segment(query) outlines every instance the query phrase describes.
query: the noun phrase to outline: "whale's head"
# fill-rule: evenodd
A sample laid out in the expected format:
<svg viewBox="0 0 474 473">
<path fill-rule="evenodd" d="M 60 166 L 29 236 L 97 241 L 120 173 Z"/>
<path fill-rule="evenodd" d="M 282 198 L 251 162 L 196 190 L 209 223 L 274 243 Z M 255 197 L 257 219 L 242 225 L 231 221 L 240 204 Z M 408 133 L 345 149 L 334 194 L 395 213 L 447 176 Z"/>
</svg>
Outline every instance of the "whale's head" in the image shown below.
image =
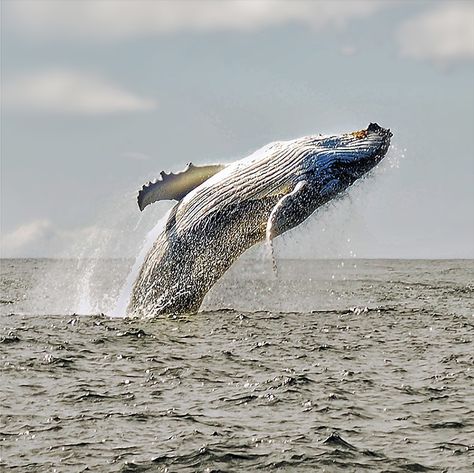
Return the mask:
<svg viewBox="0 0 474 473">
<path fill-rule="evenodd" d="M 339 135 L 314 137 L 313 142 L 314 150 L 307 156 L 305 166 L 306 176 L 314 182 L 318 183 L 319 190 L 322 200 L 329 200 L 345 189 L 372 169 L 383 159 L 389 147 L 392 134 L 389 129 L 385 129 L 372 122 L 366 129 L 354 132 Z"/>
</svg>

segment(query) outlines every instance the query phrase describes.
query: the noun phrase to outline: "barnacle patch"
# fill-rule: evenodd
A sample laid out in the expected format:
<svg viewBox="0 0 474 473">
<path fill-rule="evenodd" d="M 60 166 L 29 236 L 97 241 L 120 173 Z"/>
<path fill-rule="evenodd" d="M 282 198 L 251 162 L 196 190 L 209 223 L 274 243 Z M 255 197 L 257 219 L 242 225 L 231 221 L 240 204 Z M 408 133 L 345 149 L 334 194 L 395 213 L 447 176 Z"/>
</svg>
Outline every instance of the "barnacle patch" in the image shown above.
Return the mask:
<svg viewBox="0 0 474 473">
<path fill-rule="evenodd" d="M 367 137 L 367 130 L 359 130 L 361 131 L 356 131 L 351 133 L 351 135 L 358 139 L 362 139 Z"/>
</svg>

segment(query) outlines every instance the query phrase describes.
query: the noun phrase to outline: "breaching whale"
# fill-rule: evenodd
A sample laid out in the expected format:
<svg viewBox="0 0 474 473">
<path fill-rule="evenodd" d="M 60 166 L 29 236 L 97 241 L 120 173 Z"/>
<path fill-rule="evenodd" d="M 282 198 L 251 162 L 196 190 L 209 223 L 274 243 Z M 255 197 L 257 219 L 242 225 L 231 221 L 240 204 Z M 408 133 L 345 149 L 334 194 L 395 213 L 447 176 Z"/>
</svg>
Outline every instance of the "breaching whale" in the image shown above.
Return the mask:
<svg viewBox="0 0 474 473">
<path fill-rule="evenodd" d="M 132 291 L 126 315 L 134 317 L 149 317 L 161 314 L 179 314 L 197 311 L 208 291 L 240 255 L 253 245 L 266 238 L 270 240 L 303 222 L 319 207 L 341 193 L 380 162 L 387 152 L 392 133 L 372 122 L 366 129 L 339 135 L 312 135 L 289 141 L 280 141 L 269 144 L 248 157 L 232 163 L 197 166 L 191 164 L 182 172 L 174 174 L 162 172 L 159 179 L 143 186 L 138 195 L 139 210 L 158 200 L 177 200 L 169 215 L 164 228 L 146 257 Z"/>
</svg>

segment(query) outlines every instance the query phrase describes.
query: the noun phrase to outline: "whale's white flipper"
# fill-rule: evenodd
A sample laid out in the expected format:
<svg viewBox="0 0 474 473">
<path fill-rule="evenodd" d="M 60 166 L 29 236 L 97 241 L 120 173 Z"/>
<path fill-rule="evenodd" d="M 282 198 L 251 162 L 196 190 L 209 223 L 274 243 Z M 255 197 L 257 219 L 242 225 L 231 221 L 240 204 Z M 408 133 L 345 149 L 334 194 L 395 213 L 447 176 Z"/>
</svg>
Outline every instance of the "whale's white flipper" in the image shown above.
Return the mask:
<svg viewBox="0 0 474 473">
<path fill-rule="evenodd" d="M 159 200 L 180 200 L 192 190 L 200 185 L 208 179 L 225 168 L 226 164 L 216 164 L 200 166 L 195 166 L 190 162 L 184 171 L 176 173 L 167 173 L 163 171 L 160 174 L 160 178 L 152 182 L 145 184 L 139 192 L 137 200 L 141 211 L 148 205 Z"/>
<path fill-rule="evenodd" d="M 268 219 L 266 229 L 266 238 L 269 243 L 272 239 L 297 225 L 300 219 L 298 217 L 301 213 L 301 207 L 305 206 L 306 195 L 306 191 L 309 186 L 309 184 L 305 181 L 298 182 L 293 190 L 281 198 L 274 207 Z"/>
</svg>

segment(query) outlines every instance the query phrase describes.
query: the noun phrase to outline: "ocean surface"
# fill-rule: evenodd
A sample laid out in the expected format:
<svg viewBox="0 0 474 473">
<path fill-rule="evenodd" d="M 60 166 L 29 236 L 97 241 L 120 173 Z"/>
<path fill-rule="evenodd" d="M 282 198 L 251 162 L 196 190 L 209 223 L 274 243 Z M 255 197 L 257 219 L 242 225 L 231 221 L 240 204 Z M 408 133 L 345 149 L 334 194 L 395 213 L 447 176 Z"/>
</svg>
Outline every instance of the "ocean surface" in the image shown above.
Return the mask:
<svg viewBox="0 0 474 473">
<path fill-rule="evenodd" d="M 355 260 L 278 261 L 278 274 L 273 273 L 269 261 L 243 259 L 211 290 L 200 313 L 174 318 L 164 317 L 153 320 L 131 320 L 105 315 L 117 312 L 116 301 L 132 262 L 123 260 L 29 260 L 1 260 L 0 300 L 1 408 L 0 433 L 0 470 L 26 472 L 250 472 L 254 471 L 349 472 L 474 472 L 474 264 L 472 260 Z"/>
</svg>

